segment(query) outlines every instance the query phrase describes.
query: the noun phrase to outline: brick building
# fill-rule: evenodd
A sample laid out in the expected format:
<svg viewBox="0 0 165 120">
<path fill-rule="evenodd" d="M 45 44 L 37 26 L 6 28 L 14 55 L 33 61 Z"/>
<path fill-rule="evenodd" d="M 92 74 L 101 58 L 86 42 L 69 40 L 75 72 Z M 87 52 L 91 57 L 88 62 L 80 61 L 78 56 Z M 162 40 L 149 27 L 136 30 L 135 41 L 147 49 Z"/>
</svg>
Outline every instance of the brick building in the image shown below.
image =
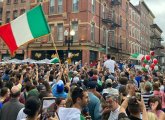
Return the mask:
<svg viewBox="0 0 165 120">
<path fill-rule="evenodd" d="M 129 33 L 128 32 L 129 36 L 129 49 L 131 54 L 136 53 L 136 52 L 141 53 L 141 48 L 140 33 L 140 12 L 135 6 L 130 3 L 129 4 L 129 31 L 128 29 Z"/>
<path fill-rule="evenodd" d="M 140 1 L 138 6 L 136 6 L 140 12 L 140 30 L 141 34 L 140 32 L 141 36 L 140 34 L 141 39 L 140 37 L 141 45 L 141 53 L 144 54 L 149 54 L 151 41 L 150 40 L 151 32 L 151 28 L 150 26 L 154 23 L 154 19 L 155 17 L 151 10 L 150 10 L 146 4 L 143 0 Z"/>
</svg>

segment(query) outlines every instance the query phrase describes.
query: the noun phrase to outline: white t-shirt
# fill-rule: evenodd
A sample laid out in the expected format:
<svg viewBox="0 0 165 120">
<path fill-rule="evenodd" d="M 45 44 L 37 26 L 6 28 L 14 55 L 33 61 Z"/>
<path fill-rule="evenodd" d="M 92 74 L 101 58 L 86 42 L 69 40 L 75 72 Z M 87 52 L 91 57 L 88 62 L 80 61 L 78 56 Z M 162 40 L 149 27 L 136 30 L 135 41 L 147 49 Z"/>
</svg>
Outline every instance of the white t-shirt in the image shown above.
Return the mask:
<svg viewBox="0 0 165 120">
<path fill-rule="evenodd" d="M 110 115 L 108 119 L 109 120 L 118 120 L 118 118 L 120 106 L 114 111 L 111 111 Z"/>
<path fill-rule="evenodd" d="M 27 115 L 22 111 L 26 108 L 22 108 L 19 112 L 17 116 L 17 119 L 15 120 L 22 120 L 26 119 Z"/>
<path fill-rule="evenodd" d="M 116 62 L 113 60 L 110 59 L 104 62 L 104 67 L 108 68 L 110 72 L 110 73 L 114 73 L 115 66 Z"/>
</svg>

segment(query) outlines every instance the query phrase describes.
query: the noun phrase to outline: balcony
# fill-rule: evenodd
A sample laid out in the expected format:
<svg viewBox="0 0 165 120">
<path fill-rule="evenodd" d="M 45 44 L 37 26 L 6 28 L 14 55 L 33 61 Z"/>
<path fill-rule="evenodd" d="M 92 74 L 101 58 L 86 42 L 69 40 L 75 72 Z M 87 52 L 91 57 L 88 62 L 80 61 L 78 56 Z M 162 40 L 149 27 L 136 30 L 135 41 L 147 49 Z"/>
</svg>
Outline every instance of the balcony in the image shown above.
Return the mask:
<svg viewBox="0 0 165 120">
<path fill-rule="evenodd" d="M 122 51 L 122 43 L 117 43 L 113 46 L 114 45 L 110 45 L 110 50 L 114 52 L 119 53 L 120 51 L 121 49 Z"/>
<path fill-rule="evenodd" d="M 155 50 L 160 49 L 164 49 L 164 46 L 160 45 L 158 46 L 154 46 L 150 47 L 150 50 Z"/>
<path fill-rule="evenodd" d="M 152 28 L 156 28 L 157 27 L 156 24 L 153 24 L 149 26 Z"/>
<path fill-rule="evenodd" d="M 113 17 L 112 17 L 110 12 L 108 13 L 109 12 L 104 12 L 102 16 L 102 22 L 106 24 L 109 24 L 111 27 L 111 29 L 117 29 L 115 28 L 120 27 L 122 26 L 118 24 Z"/>
<path fill-rule="evenodd" d="M 115 28 L 120 27 L 122 26 L 116 23 L 114 21 L 111 25 L 111 29 L 117 29 Z"/>
<path fill-rule="evenodd" d="M 111 5 L 121 5 L 121 0 L 112 0 L 111 3 Z"/>
<path fill-rule="evenodd" d="M 102 22 L 106 24 L 109 24 L 113 22 L 111 19 L 111 15 L 109 11 L 109 13 L 107 12 L 103 12 L 102 18 Z"/>
<path fill-rule="evenodd" d="M 157 39 L 158 37 L 158 36 L 154 34 L 150 36 L 150 39 Z"/>
</svg>

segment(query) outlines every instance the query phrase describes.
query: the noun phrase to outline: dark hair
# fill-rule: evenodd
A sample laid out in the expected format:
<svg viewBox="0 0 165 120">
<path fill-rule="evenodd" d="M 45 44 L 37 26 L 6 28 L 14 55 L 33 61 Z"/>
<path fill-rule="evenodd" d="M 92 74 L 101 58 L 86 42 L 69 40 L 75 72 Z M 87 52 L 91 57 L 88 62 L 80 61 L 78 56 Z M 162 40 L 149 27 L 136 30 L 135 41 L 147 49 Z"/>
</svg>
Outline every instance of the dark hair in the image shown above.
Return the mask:
<svg viewBox="0 0 165 120">
<path fill-rule="evenodd" d="M 51 92 L 51 87 L 47 81 L 43 81 L 43 83 L 42 83 L 46 88 L 47 91 Z"/>
<path fill-rule="evenodd" d="M 85 79 L 85 75 L 83 73 L 81 76 L 81 79 Z"/>
<path fill-rule="evenodd" d="M 83 96 L 83 92 L 84 92 L 82 88 L 78 87 L 74 88 L 74 90 L 72 92 L 71 97 L 74 105 L 76 102 L 77 98 L 81 98 L 82 100 Z"/>
<path fill-rule="evenodd" d="M 120 77 L 119 79 L 119 83 L 123 85 L 126 85 L 128 82 L 128 78 L 126 77 Z"/>
<path fill-rule="evenodd" d="M 158 96 L 153 96 L 149 98 L 148 104 L 150 107 L 150 103 L 155 103 L 157 101 L 158 102 L 158 106 L 157 106 L 156 110 L 161 110 L 162 109 L 162 105 L 161 98 Z"/>
<path fill-rule="evenodd" d="M 127 92 L 126 87 L 125 85 L 121 85 L 119 88 L 119 93 L 122 93 L 123 96 L 127 96 Z"/>
<path fill-rule="evenodd" d="M 8 90 L 8 88 L 7 87 L 3 87 L 1 90 L 0 95 L 3 97 L 7 94 Z"/>
<path fill-rule="evenodd" d="M 156 81 L 153 85 L 153 90 L 158 90 L 159 92 L 159 83 L 157 82 Z"/>
<path fill-rule="evenodd" d="M 49 94 L 51 94 L 47 91 L 41 91 L 38 97 L 39 97 L 40 101 L 41 100 L 45 97 L 49 97 Z"/>
<path fill-rule="evenodd" d="M 37 111 L 40 109 L 41 104 L 40 100 L 36 97 L 34 96 L 32 96 L 28 98 L 25 104 L 25 109 L 23 111 L 27 116 L 31 118 L 35 116 Z"/>
<path fill-rule="evenodd" d="M 21 76 L 21 74 L 19 73 L 16 74 L 16 79 L 19 80 L 20 80 Z"/>
<path fill-rule="evenodd" d="M 148 84 L 146 84 L 145 87 L 146 92 L 150 92 L 152 89 L 150 85 Z"/>
<path fill-rule="evenodd" d="M 109 54 L 107 54 L 107 59 L 110 59 L 111 57 L 111 55 Z"/>
<path fill-rule="evenodd" d="M 25 86 L 26 91 L 29 92 L 32 88 L 33 86 L 31 82 L 29 81 L 28 81 Z"/>
<path fill-rule="evenodd" d="M 9 74 L 10 70 L 8 68 L 6 71 L 5 69 L 5 74 Z"/>
<path fill-rule="evenodd" d="M 61 101 L 66 99 L 62 98 L 56 98 L 56 104 L 59 105 L 60 105 Z"/>
<path fill-rule="evenodd" d="M 115 60 L 115 57 L 111 57 L 112 60 Z"/>
<path fill-rule="evenodd" d="M 139 103 L 138 103 L 136 98 L 134 97 L 132 98 L 130 98 L 128 102 L 128 109 L 130 113 L 135 114 L 139 113 L 140 111 L 140 107 Z"/>
<path fill-rule="evenodd" d="M 52 75 L 49 76 L 49 81 L 51 81 L 52 82 L 54 78 L 54 76 Z"/>
<path fill-rule="evenodd" d="M 7 81 L 5 85 L 5 87 L 6 87 L 10 89 L 15 85 L 10 81 Z"/>
<path fill-rule="evenodd" d="M 112 82 L 111 84 L 110 82 L 106 84 L 106 86 L 107 88 L 112 87 Z"/>
<path fill-rule="evenodd" d="M 144 77 L 144 81 L 145 79 L 146 81 L 150 79 L 149 78 L 146 74 Z"/>
</svg>

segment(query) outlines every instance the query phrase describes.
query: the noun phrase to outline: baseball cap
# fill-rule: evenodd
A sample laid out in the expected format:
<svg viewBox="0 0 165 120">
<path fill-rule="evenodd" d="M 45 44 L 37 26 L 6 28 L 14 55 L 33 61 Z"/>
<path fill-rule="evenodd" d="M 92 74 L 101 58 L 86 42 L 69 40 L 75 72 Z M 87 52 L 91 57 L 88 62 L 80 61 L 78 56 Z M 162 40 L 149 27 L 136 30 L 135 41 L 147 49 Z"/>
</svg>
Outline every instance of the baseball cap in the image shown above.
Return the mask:
<svg viewBox="0 0 165 120">
<path fill-rule="evenodd" d="M 64 84 L 62 80 L 59 80 L 57 83 L 57 92 L 60 92 L 58 93 L 63 92 L 64 88 Z"/>
</svg>

